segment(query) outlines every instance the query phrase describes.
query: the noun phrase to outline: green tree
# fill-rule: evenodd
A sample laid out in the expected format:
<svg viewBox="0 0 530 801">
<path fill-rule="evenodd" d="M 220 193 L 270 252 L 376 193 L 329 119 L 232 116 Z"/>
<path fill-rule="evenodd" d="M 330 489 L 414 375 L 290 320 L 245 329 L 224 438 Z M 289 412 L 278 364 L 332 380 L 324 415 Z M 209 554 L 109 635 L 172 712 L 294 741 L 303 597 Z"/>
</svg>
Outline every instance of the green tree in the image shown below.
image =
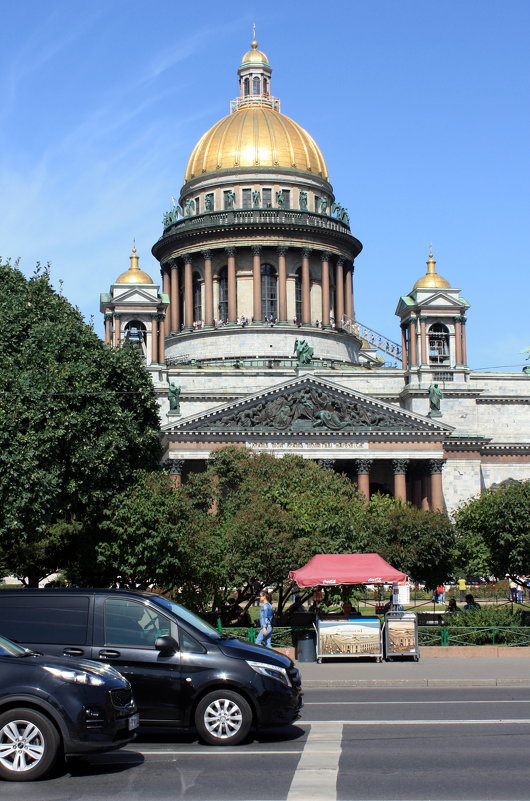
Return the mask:
<svg viewBox="0 0 530 801">
<path fill-rule="evenodd" d="M 496 489 L 487 490 L 458 509 L 455 515 L 458 536 L 457 545 L 461 564 L 465 571 L 502 576 L 507 574 L 516 575 L 527 575 L 530 562 L 530 481 L 522 481 L 503 485 Z"/>
<path fill-rule="evenodd" d="M 158 416 L 154 389 L 136 350 L 128 346 L 114 350 L 103 344 L 78 311 L 51 286 L 48 269 L 40 269 L 28 280 L 16 266 L 0 262 L 0 535 L 4 568 L 34 586 L 39 579 L 76 558 L 81 540 L 95 530 L 94 522 L 117 491 L 126 486 L 135 468 L 155 469 L 159 461 Z"/>
</svg>

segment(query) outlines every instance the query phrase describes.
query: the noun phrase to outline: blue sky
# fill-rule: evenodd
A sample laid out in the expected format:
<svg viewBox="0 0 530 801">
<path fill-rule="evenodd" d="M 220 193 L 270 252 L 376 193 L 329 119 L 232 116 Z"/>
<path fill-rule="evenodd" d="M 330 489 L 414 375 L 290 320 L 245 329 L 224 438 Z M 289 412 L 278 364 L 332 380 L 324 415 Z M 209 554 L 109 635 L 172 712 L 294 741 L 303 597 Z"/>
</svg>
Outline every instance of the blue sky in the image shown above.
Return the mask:
<svg viewBox="0 0 530 801">
<path fill-rule="evenodd" d="M 188 155 L 203 132 L 228 112 L 229 100 L 237 95 L 237 67 L 250 42 L 252 22 L 257 24 L 257 37 L 273 68 L 273 93 L 281 98 L 282 111 L 311 132 L 323 151 L 338 201 L 349 209 L 352 232 L 365 246 L 356 263 L 355 298 L 357 319 L 393 339 L 398 339 L 397 301 L 423 272 L 431 241 L 439 272 L 472 304 L 468 317 L 468 357 L 472 368 L 522 367 L 521 349 L 529 345 L 530 159 L 529 47 L 530 3 L 526 0 L 340 0 L 330 4 L 305 0 L 189 3 L 127 0 L 3 3 L 0 44 L 0 256 L 21 259 L 22 269 L 29 274 L 37 260 L 51 262 L 54 283 L 102 331 L 98 298 L 125 268 L 134 236 L 143 269 L 158 277 L 158 266 L 149 250 L 162 231 L 161 218 L 179 192 Z"/>
</svg>

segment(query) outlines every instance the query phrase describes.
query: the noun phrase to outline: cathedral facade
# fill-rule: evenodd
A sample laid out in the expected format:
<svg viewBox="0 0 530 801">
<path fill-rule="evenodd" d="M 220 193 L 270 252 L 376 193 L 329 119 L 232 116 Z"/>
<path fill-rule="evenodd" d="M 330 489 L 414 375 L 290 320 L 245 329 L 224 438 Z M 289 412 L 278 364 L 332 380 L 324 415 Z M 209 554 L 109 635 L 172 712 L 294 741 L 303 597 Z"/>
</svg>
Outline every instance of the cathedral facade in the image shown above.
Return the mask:
<svg viewBox="0 0 530 801">
<path fill-rule="evenodd" d="M 141 349 L 160 403 L 165 463 L 177 484 L 191 471 L 202 470 L 212 450 L 233 443 L 280 457 L 292 452 L 350 476 L 363 494 L 386 491 L 421 508 L 452 511 L 470 497 L 502 481 L 530 478 L 530 377 L 523 373 L 472 373 L 467 364 L 466 329 L 469 304 L 437 270 L 431 248 L 426 270 L 397 304 L 400 331 L 393 342 L 359 323 L 354 308 L 354 268 L 363 244 L 352 234 L 348 212 L 335 197 L 322 153 L 310 134 L 280 111 L 280 101 L 273 95 L 269 60 L 253 40 L 238 69 L 239 95 L 230 105 L 230 113 L 202 135 L 189 158 L 178 203 L 164 215 L 162 235 L 151 250 L 161 266 L 161 280 L 156 282 L 141 269 L 135 248 L 130 257 L 130 266 L 100 298 L 108 346 L 130 341 Z"/>
</svg>

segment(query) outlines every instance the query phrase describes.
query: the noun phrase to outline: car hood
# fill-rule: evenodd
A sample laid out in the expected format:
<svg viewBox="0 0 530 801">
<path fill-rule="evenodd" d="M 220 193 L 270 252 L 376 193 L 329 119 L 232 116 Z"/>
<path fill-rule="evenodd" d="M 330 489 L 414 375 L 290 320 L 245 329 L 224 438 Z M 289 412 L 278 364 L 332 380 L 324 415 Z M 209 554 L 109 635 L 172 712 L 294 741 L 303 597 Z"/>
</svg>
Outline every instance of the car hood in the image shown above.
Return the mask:
<svg viewBox="0 0 530 801">
<path fill-rule="evenodd" d="M 24 657 L 18 657 L 20 661 L 36 666 L 43 667 L 49 666 L 61 669 L 71 669 L 85 671 L 99 676 L 111 682 L 119 682 L 121 686 L 125 685 L 129 686 L 127 680 L 116 670 L 108 664 L 85 659 L 80 659 L 64 656 L 57 657 L 50 655 L 39 655 L 41 654 Z"/>
<path fill-rule="evenodd" d="M 287 669 L 291 664 L 291 660 L 283 654 L 262 646 L 246 643 L 234 638 L 229 640 L 223 640 L 219 642 L 219 648 L 226 656 L 245 660 L 249 659 L 266 663 Z"/>
</svg>

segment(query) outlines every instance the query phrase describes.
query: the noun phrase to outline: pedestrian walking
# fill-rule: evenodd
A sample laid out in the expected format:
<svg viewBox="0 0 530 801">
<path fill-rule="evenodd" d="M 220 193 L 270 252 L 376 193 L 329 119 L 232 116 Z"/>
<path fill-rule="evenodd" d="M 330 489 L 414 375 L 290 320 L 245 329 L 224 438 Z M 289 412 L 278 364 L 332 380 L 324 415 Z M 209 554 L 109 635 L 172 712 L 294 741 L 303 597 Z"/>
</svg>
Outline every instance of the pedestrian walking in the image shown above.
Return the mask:
<svg viewBox="0 0 530 801">
<path fill-rule="evenodd" d="M 271 594 L 265 590 L 260 593 L 260 601 L 262 605 L 260 609 L 259 620 L 260 629 L 258 634 L 256 637 L 256 644 L 264 644 L 266 647 L 271 648 L 273 611 L 271 603 Z"/>
<path fill-rule="evenodd" d="M 458 578 L 459 598 L 460 601 L 464 601 L 465 599 L 467 587 L 466 580 L 464 577 Z"/>
</svg>

